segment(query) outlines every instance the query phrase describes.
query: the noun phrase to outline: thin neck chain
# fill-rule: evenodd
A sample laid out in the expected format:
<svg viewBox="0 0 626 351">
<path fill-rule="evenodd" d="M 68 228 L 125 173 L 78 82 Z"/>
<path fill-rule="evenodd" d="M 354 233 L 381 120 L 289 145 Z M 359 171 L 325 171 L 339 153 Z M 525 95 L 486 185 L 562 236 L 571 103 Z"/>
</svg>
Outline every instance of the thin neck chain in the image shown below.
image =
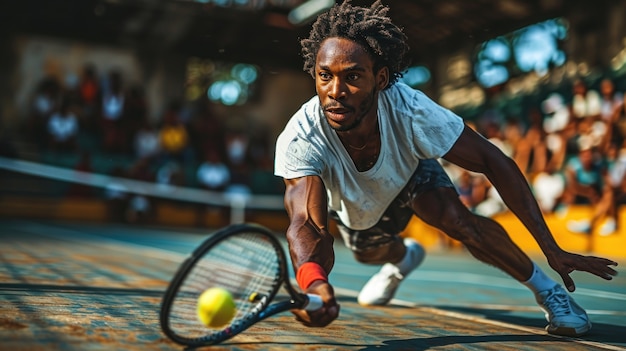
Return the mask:
<svg viewBox="0 0 626 351">
<path fill-rule="evenodd" d="M 345 141 L 345 144 L 352 149 L 356 150 L 357 151 L 361 151 L 365 149 L 368 145 L 371 138 L 377 134 L 378 130 L 378 126 L 376 124 L 376 126 L 369 136 L 366 139 L 365 143 L 361 146 L 359 147 L 351 145 L 348 141 Z"/>
<path fill-rule="evenodd" d="M 355 150 L 359 151 L 363 150 L 368 144 L 370 142 L 366 140 L 366 141 L 364 145 L 360 147 L 356 147 L 352 145 L 346 141 L 346 145 Z"/>
</svg>

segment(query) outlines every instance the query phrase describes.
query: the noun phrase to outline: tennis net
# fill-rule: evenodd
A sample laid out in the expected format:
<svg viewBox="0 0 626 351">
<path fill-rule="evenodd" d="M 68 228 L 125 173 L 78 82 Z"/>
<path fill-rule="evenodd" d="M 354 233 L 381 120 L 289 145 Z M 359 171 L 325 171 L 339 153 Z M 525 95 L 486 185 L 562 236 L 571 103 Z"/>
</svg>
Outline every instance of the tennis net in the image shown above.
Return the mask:
<svg viewBox="0 0 626 351">
<path fill-rule="evenodd" d="M 23 195 L 29 196 L 38 195 L 62 197 L 67 196 L 71 189 L 82 188 L 90 188 L 92 193 L 96 193 L 95 197 L 107 200 L 123 195 L 135 200 L 133 206 L 142 207 L 141 199 L 149 198 L 172 202 L 185 203 L 230 209 L 229 223 L 240 223 L 246 220 L 246 211 L 251 210 L 284 211 L 284 205 L 282 196 L 274 195 L 260 195 L 237 191 L 221 192 L 206 190 L 201 188 L 184 186 L 132 179 L 114 174 L 95 173 L 30 161 L 0 157 L 0 166 L 2 181 L 0 200 L 4 197 L 5 202 L 4 206 L 12 206 L 7 201 Z"/>
</svg>

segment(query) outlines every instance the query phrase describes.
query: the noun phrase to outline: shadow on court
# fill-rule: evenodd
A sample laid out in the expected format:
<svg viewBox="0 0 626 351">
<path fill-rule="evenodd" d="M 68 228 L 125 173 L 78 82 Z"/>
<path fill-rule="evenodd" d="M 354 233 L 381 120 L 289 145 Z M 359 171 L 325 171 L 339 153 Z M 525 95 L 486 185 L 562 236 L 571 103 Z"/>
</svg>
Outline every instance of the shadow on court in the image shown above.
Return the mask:
<svg viewBox="0 0 626 351">
<path fill-rule="evenodd" d="M 521 316 L 511 315 L 505 311 L 499 310 L 479 309 L 466 307 L 432 306 L 438 309 L 457 312 L 472 315 L 481 315 L 485 318 L 491 320 L 512 324 L 537 328 L 544 328 L 547 323 L 544 318 L 530 318 Z M 594 322 L 592 316 L 592 329 L 588 334 L 584 336 L 585 340 L 601 343 L 616 344 L 626 344 L 626 328 L 610 324 Z"/>
<path fill-rule="evenodd" d="M 417 351 L 437 349 L 464 349 L 489 350 L 521 350 L 542 349 L 541 346 L 547 342 L 554 343 L 555 341 L 549 337 L 537 335 L 507 334 L 509 335 L 484 335 L 470 336 L 458 335 L 442 336 L 383 341 L 381 346 L 370 346 L 360 349 L 362 351 L 385 350 L 410 350 Z M 564 349 L 572 344 L 569 340 L 556 341 L 563 343 Z M 508 347 L 504 344 L 516 344 L 517 346 Z"/>
</svg>

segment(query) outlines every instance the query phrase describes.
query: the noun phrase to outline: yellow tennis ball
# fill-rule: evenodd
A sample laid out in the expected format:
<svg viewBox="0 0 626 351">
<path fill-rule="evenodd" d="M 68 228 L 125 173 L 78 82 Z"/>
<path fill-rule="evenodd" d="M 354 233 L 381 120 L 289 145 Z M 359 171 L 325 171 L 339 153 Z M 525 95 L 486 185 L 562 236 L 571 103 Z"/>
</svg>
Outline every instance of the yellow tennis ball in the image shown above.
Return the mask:
<svg viewBox="0 0 626 351">
<path fill-rule="evenodd" d="M 206 289 L 199 297 L 197 307 L 197 314 L 200 321 L 207 326 L 215 328 L 223 327 L 229 323 L 235 315 L 236 307 L 234 300 L 230 292 L 225 289 L 217 287 Z"/>
</svg>

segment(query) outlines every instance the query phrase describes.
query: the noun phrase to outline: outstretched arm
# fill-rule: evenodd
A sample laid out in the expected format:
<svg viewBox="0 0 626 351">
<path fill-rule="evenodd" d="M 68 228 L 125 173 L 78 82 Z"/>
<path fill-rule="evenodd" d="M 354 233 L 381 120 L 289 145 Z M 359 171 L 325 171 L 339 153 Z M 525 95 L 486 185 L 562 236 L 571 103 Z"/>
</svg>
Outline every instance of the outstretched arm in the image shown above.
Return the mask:
<svg viewBox="0 0 626 351">
<path fill-rule="evenodd" d="M 337 318 L 339 311 L 339 306 L 335 300 L 333 288 L 325 279 L 316 279 L 315 269 L 319 269 L 321 274 L 327 276 L 333 268 L 334 262 L 333 236 L 329 232 L 327 228 L 327 199 L 324 185 L 320 178 L 315 176 L 309 176 L 285 180 L 286 187 L 285 196 L 285 206 L 290 220 L 290 224 L 287 231 L 287 237 L 292 262 L 300 287 L 308 293 L 321 295 L 324 305 L 320 310 L 312 312 L 301 310 L 291 311 L 296 315 L 296 319 L 308 326 L 322 327 L 327 325 Z"/>
<path fill-rule="evenodd" d="M 509 208 L 521 221 L 533 236 L 545 255 L 551 267 L 560 275 L 569 291 L 575 291 L 575 285 L 569 274 L 575 270 L 585 271 L 608 280 L 618 273 L 609 266 L 617 266 L 616 262 L 602 258 L 572 254 L 561 249 L 556 242 L 545 221 L 538 205 L 525 178 L 512 159 L 503 154 L 498 148 L 486 139 L 466 126 L 460 137 L 452 148 L 444 157 L 447 160 L 469 170 L 485 174 L 498 191 L 504 201 Z"/>
</svg>

